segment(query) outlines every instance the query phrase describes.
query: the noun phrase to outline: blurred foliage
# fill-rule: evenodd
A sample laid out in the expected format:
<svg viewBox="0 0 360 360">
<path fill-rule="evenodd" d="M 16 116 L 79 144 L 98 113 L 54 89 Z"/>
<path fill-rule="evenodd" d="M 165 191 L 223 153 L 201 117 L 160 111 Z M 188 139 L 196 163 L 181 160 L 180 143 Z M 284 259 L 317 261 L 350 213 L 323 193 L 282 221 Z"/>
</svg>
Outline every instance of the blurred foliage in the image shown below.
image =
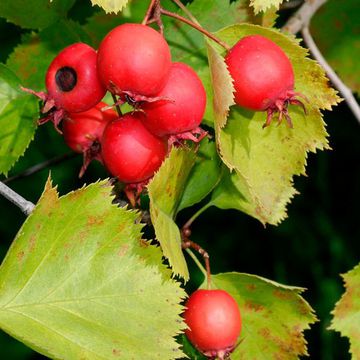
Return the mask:
<svg viewBox="0 0 360 360">
<path fill-rule="evenodd" d="M 214 207 L 207 210 L 192 226 L 192 240 L 199 243 L 210 253 L 213 272 L 237 271 L 256 274 L 285 284 L 309 288 L 304 296 L 314 308 L 320 321 L 304 334 L 308 340 L 311 359 L 325 360 L 350 359 L 348 341 L 340 337 L 337 333 L 327 330 L 331 319 L 330 312 L 344 291 L 339 274 L 347 272 L 360 261 L 360 229 L 357 225 L 358 217 L 357 207 L 360 201 L 360 173 L 358 163 L 360 157 L 359 126 L 344 102 L 343 103 L 332 112 L 325 112 L 325 118 L 330 136 L 330 144 L 333 150 L 309 155 L 307 172 L 308 176 L 295 178 L 295 186 L 300 192 L 289 206 L 288 217 L 279 227 L 270 226 L 265 228 L 257 221 L 235 210 L 220 210 Z M 63 194 L 107 176 L 105 170 L 98 164 L 92 163 L 83 179 L 79 180 L 77 175 L 83 159 L 78 156 L 25 178 L 12 181 L 9 186 L 33 203 L 39 199 L 50 170 L 55 184 L 59 184 L 59 193 Z M 30 167 L 69 151 L 62 139 L 53 129 L 51 123 L 39 128 L 26 154 L 10 172 L 9 177 Z M 25 218 L 17 207 L 0 196 L 0 259 L 2 259 Z M 37 354 L 1 331 L 0 336 L 0 358 L 13 360 L 42 359 Z M 6 22 L 0 18 L 0 61 L 5 62 L 14 47 L 20 42 L 21 36 L 28 32 Z M 88 1 L 78 0 L 70 11 L 70 16 L 81 23 L 96 10 Z M 191 259 L 187 258 L 192 277 L 186 288 L 190 292 L 202 283 L 203 277 L 194 265 Z M 179 212 L 179 225 L 183 224 L 197 209 L 191 208 Z"/>
</svg>

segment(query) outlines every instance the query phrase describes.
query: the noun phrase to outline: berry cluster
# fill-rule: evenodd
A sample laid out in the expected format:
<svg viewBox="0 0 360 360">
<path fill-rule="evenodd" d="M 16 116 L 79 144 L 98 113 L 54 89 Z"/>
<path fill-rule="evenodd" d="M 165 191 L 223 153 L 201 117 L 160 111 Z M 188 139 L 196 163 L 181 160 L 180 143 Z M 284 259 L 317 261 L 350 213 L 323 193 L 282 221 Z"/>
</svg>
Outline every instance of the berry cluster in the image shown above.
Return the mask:
<svg viewBox="0 0 360 360">
<path fill-rule="evenodd" d="M 44 101 L 43 116 L 39 122 L 53 121 L 56 129 L 64 135 L 64 139 L 71 149 L 84 155 L 84 163 L 79 175 L 81 176 L 92 159 L 96 159 L 103 163 L 110 173 L 126 184 L 136 184 L 135 188 L 141 188 L 160 166 L 167 154 L 171 145 L 180 144 L 185 140 L 200 141 L 207 133 L 199 127 L 204 114 L 206 103 L 206 94 L 203 84 L 194 70 L 186 64 L 172 61 L 169 47 L 163 36 L 151 27 L 145 25 L 128 23 L 118 26 L 108 33 L 100 44 L 98 51 L 83 43 L 78 43 L 68 46 L 59 53 L 49 66 L 46 76 L 46 85 L 47 93 L 36 93 L 28 89 Z M 109 90 L 114 100 L 114 104 L 109 106 L 101 101 Z M 126 103 L 132 106 L 132 111 L 122 115 L 121 106 Z"/>
</svg>

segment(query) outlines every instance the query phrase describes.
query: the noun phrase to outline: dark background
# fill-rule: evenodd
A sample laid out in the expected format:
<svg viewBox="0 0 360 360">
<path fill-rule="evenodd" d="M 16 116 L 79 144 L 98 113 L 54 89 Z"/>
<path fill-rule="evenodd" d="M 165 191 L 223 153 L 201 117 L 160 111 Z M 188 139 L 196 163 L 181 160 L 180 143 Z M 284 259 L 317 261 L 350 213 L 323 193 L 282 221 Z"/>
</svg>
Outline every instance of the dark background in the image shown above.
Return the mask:
<svg viewBox="0 0 360 360">
<path fill-rule="evenodd" d="M 359 125 L 346 105 L 344 102 L 332 112 L 324 113 L 333 150 L 309 155 L 307 171 L 308 177 L 295 177 L 295 185 L 301 194 L 295 197 L 289 207 L 289 218 L 277 227 L 270 226 L 265 228 L 257 221 L 237 211 L 210 208 L 194 223 L 192 240 L 203 246 L 211 255 L 212 272 L 238 271 L 256 274 L 285 284 L 309 288 L 304 296 L 314 308 L 320 321 L 305 334 L 309 344 L 310 358 L 325 360 L 350 359 L 348 352 L 348 341 L 332 331 L 327 331 L 331 318 L 330 312 L 344 291 L 340 274 L 349 271 L 360 262 L 360 238 L 358 205 L 360 201 L 360 182 L 359 161 L 360 157 L 359 134 Z M 54 184 L 58 184 L 60 195 L 83 185 L 108 176 L 101 166 L 93 163 L 81 182 L 77 176 L 82 161 L 79 155 L 27 177 L 11 181 L 9 185 L 16 191 L 30 201 L 37 202 L 50 170 Z M 34 140 L 25 154 L 8 175 L 18 174 L 34 165 L 69 152 L 62 139 L 52 128 L 50 123 L 38 129 Z M 0 196 L 0 260 L 2 259 L 25 218 L 17 207 Z M 0 332 L 0 359 L 21 360 L 43 358 L 4 333 Z M 0 38 L 1 48 L 0 61 L 4 62 L 15 45 L 20 42 L 21 29 L 0 19 Z M 188 258 L 192 280 L 186 287 L 191 292 L 202 280 L 201 275 L 193 265 L 192 260 Z M 83 19 L 94 10 L 87 3 L 80 0 L 72 11 L 74 19 L 81 12 Z M 194 213 L 195 209 L 180 212 L 179 225 L 183 223 Z"/>
</svg>

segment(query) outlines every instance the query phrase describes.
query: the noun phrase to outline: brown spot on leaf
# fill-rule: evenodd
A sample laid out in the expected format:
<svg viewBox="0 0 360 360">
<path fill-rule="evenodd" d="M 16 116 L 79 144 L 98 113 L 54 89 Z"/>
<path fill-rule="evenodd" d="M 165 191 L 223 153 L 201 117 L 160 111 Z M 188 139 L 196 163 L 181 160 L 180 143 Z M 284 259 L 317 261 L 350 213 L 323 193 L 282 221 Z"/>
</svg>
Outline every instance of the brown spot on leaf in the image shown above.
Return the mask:
<svg viewBox="0 0 360 360">
<path fill-rule="evenodd" d="M 91 226 L 94 225 L 102 225 L 104 221 L 103 220 L 103 219 L 97 216 L 89 216 L 88 219 L 87 224 Z"/>
<path fill-rule="evenodd" d="M 290 300 L 292 298 L 292 294 L 291 292 L 278 289 L 277 289 L 273 291 L 273 295 L 278 298 L 282 300 Z"/>
<path fill-rule="evenodd" d="M 29 244 L 29 251 L 31 252 L 35 249 L 36 243 L 36 234 L 34 234 L 30 237 Z"/>
<path fill-rule="evenodd" d="M 247 284 L 246 287 L 247 290 L 252 291 L 256 290 L 257 286 L 254 284 Z"/>
<path fill-rule="evenodd" d="M 246 301 L 244 307 L 247 309 L 252 311 L 259 312 L 264 310 L 264 306 L 261 305 L 253 302 L 251 301 Z"/>
<path fill-rule="evenodd" d="M 25 254 L 24 251 L 19 251 L 21 252 L 18 252 L 16 256 L 17 256 L 18 261 L 21 262 L 23 259 Z"/>
<path fill-rule="evenodd" d="M 120 356 L 121 355 L 121 351 L 118 349 L 112 349 L 112 354 L 115 356 Z"/>
<path fill-rule="evenodd" d="M 118 256 L 124 256 L 127 252 L 129 250 L 129 246 L 128 244 L 124 244 L 119 250 L 118 252 Z"/>
<path fill-rule="evenodd" d="M 147 248 L 149 245 L 149 243 L 143 239 L 140 239 L 139 243 L 140 245 L 140 247 L 145 248 Z"/>
</svg>

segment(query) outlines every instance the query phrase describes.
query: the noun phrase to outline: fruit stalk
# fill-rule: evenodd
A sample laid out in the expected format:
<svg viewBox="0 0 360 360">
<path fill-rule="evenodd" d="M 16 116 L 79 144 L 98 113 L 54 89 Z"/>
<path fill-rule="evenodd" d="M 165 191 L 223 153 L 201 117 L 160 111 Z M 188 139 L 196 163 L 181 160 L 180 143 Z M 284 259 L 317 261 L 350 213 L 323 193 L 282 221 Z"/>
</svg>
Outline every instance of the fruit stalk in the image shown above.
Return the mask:
<svg viewBox="0 0 360 360">
<path fill-rule="evenodd" d="M 161 14 L 170 17 L 175 18 L 175 19 L 185 23 L 190 26 L 194 28 L 224 48 L 225 50 L 229 51 L 231 48 L 228 44 L 224 42 L 214 35 L 199 25 L 190 20 L 187 19 L 175 13 L 173 13 L 162 8 L 161 7 L 160 12 Z"/>
<path fill-rule="evenodd" d="M 191 233 L 190 229 L 187 228 L 182 230 L 182 248 L 186 250 L 187 249 L 192 249 L 199 253 L 203 258 L 204 260 L 206 272 L 207 285 L 207 289 L 211 289 L 211 272 L 210 265 L 209 256 L 208 252 L 204 250 L 201 246 L 194 242 L 189 239 L 189 237 Z M 201 267 L 200 270 L 202 270 Z"/>
</svg>

